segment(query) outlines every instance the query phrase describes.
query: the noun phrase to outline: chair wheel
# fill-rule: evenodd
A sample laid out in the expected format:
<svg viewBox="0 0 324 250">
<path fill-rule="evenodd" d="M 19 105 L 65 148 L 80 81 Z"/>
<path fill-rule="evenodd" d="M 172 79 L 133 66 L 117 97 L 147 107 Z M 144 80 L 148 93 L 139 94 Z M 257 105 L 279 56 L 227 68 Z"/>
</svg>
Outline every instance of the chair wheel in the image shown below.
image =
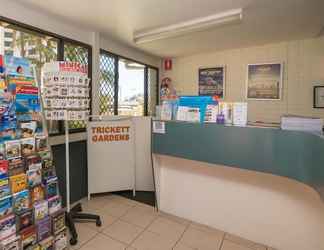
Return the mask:
<svg viewBox="0 0 324 250">
<path fill-rule="evenodd" d="M 96 225 L 97 227 L 101 227 L 102 223 L 100 219 L 97 219 L 96 221 Z"/>
<path fill-rule="evenodd" d="M 72 246 L 77 244 L 78 240 L 75 238 L 71 238 L 70 241 L 70 243 Z"/>
</svg>

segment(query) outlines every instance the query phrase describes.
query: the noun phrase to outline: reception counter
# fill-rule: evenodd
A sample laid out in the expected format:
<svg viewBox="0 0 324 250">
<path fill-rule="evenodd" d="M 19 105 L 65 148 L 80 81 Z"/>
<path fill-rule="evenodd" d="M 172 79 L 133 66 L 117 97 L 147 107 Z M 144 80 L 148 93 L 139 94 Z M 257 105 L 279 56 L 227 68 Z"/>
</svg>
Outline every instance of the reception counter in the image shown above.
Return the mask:
<svg viewBox="0 0 324 250">
<path fill-rule="evenodd" d="M 208 124 L 176 122 L 166 122 L 166 134 L 153 134 L 153 153 L 178 157 L 193 160 L 223 165 L 250 170 L 268 173 L 293 179 L 306 184 L 312 187 L 324 198 L 324 138 L 317 135 L 303 132 L 289 131 L 273 128 L 246 127 L 226 126 L 214 124 Z"/>
<path fill-rule="evenodd" d="M 171 121 L 165 123 L 165 134 L 153 133 L 152 138 L 153 162 L 158 205 L 161 211 L 214 227 L 275 248 L 279 250 L 287 250 L 324 249 L 324 240 L 322 234 L 324 230 L 324 139 L 316 135 L 302 132 L 286 131 L 274 128 L 240 127 L 211 124 L 188 123 Z"/>
</svg>

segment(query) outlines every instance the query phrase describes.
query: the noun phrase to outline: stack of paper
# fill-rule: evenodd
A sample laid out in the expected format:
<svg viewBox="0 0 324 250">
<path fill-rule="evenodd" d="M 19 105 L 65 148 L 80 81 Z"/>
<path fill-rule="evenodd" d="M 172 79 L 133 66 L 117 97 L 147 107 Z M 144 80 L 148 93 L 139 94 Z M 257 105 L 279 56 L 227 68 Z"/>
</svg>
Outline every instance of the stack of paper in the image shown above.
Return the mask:
<svg viewBox="0 0 324 250">
<path fill-rule="evenodd" d="M 233 103 L 233 125 L 240 126 L 246 126 L 247 124 L 247 103 L 241 102 L 237 102 Z"/>
<path fill-rule="evenodd" d="M 315 133 L 322 134 L 323 128 L 323 119 L 317 118 L 312 118 L 296 116 L 283 116 L 281 119 L 281 129 L 285 130 L 289 130 L 304 131 Z"/>
</svg>

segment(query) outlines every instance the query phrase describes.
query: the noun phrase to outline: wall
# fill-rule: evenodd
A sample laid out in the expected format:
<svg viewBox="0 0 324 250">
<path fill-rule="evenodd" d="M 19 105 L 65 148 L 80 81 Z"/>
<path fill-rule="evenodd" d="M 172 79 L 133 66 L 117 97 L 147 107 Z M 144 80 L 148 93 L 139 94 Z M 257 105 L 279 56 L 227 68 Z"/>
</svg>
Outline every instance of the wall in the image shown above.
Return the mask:
<svg viewBox="0 0 324 250">
<path fill-rule="evenodd" d="M 267 122 L 278 122 L 282 114 L 289 114 L 324 117 L 324 109 L 313 109 L 313 87 L 314 83 L 320 83 L 324 84 L 324 37 L 321 38 L 287 42 L 267 45 L 259 47 L 254 47 L 217 52 L 213 52 L 178 58 L 174 59 L 173 64 L 173 70 L 169 72 L 164 72 L 163 76 L 171 76 L 175 87 L 181 95 L 198 95 L 198 69 L 201 67 L 212 67 L 218 65 L 226 65 L 226 92 L 225 101 L 246 101 L 246 90 L 247 64 L 274 62 L 283 62 L 284 66 L 283 97 L 281 101 L 248 101 L 248 117 L 249 121 L 254 121 L 259 120 Z"/>
<path fill-rule="evenodd" d="M 8 18 L 69 38 L 91 45 L 93 57 L 92 60 L 92 74 L 93 101 L 92 105 L 93 109 L 93 114 L 97 114 L 96 103 L 97 80 L 99 73 L 99 52 L 101 47 L 111 52 L 125 56 L 135 60 L 156 66 L 159 66 L 160 62 L 158 58 L 146 54 L 142 52 L 119 43 L 111 39 L 107 36 L 103 37 L 100 33 L 94 30 L 90 30 L 48 14 L 26 7 L 22 0 L 20 3 L 8 0 L 0 0 L 0 16 Z M 70 135 L 70 149 L 71 153 L 70 158 L 71 163 L 70 168 L 71 198 L 73 202 L 82 197 L 87 196 L 87 159 L 86 133 L 76 133 Z M 52 146 L 56 167 L 60 181 L 60 190 L 65 197 L 65 145 L 64 147 L 65 137 L 63 136 L 50 137 L 50 143 Z M 143 189 L 152 187 L 149 182 Z"/>
<path fill-rule="evenodd" d="M 279 250 L 324 250 L 323 232 L 324 228 L 324 204 L 315 190 L 301 183 L 282 177 L 218 165 L 159 155 L 154 156 L 155 175 L 157 186 L 157 193 L 159 209 L 165 212 L 213 227 L 275 248 Z"/>
</svg>

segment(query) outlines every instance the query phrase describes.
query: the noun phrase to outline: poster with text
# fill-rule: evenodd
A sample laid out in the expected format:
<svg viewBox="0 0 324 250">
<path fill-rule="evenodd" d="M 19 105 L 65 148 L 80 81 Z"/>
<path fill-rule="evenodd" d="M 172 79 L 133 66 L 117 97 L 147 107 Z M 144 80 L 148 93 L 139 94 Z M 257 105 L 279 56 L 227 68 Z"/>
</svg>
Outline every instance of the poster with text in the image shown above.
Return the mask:
<svg viewBox="0 0 324 250">
<path fill-rule="evenodd" d="M 217 96 L 220 98 L 224 98 L 225 86 L 225 66 L 220 66 L 222 67 L 206 68 L 199 69 L 199 95 L 204 96 Z"/>
<path fill-rule="evenodd" d="M 282 63 L 275 63 L 267 64 L 256 64 L 248 65 L 247 88 L 247 98 L 257 100 L 280 100 L 281 96 L 282 78 Z"/>
</svg>

